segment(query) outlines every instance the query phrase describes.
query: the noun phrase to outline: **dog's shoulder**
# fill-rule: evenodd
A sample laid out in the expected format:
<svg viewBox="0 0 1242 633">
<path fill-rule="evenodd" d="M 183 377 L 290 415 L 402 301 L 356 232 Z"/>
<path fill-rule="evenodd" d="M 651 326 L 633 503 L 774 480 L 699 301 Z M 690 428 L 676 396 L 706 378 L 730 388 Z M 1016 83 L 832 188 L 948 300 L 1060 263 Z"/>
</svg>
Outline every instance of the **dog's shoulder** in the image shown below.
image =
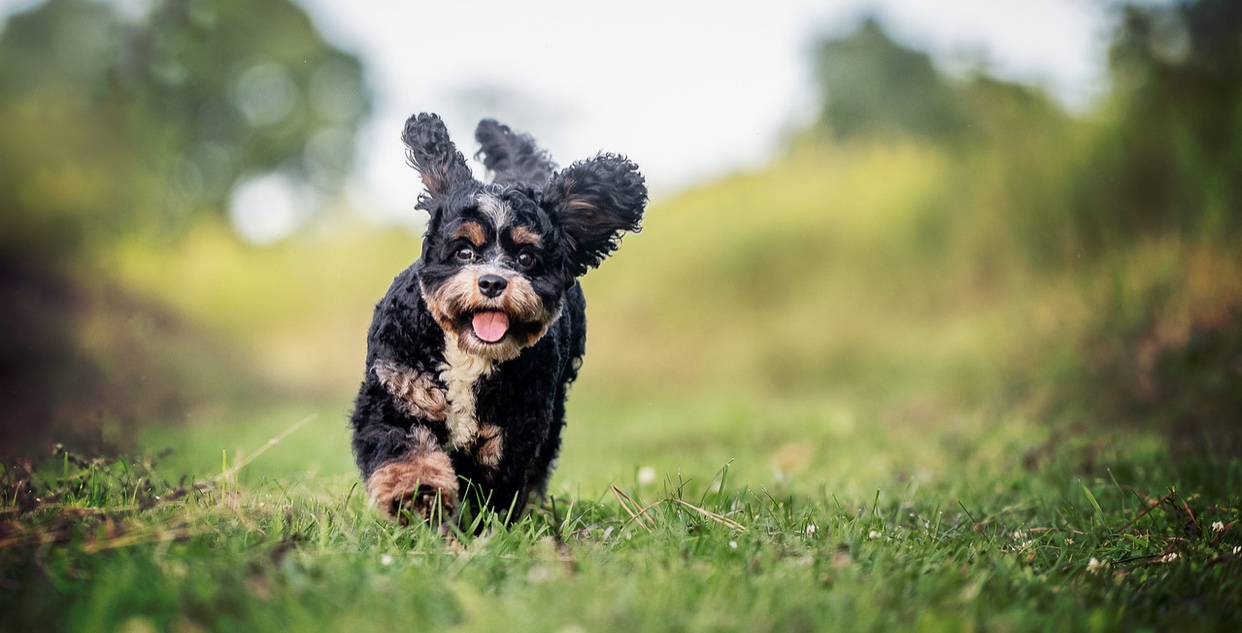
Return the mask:
<svg viewBox="0 0 1242 633">
<path fill-rule="evenodd" d="M 395 277 L 387 292 L 375 307 L 367 341 L 367 363 L 369 367 L 381 359 L 411 366 L 434 366 L 442 355 L 444 340 L 443 331 L 438 327 L 423 298 L 419 287 L 418 272 L 423 264 L 418 259 Z"/>
</svg>

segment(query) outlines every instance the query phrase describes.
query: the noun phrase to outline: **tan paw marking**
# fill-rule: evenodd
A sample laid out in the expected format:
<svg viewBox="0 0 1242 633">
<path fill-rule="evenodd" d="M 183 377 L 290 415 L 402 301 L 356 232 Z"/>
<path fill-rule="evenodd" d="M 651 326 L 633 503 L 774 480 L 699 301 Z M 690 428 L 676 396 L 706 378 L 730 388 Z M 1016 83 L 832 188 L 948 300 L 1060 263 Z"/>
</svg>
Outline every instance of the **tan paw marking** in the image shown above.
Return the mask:
<svg viewBox="0 0 1242 633">
<path fill-rule="evenodd" d="M 490 424 L 484 424 L 479 427 L 475 449 L 475 457 L 479 464 L 488 468 L 495 469 L 503 457 L 503 430 L 498 426 Z"/>
<path fill-rule="evenodd" d="M 412 454 L 403 459 L 387 463 L 376 470 L 366 482 L 368 496 L 389 519 L 407 525 L 411 514 L 426 520 L 442 522 L 454 516 L 458 506 L 457 489 L 458 483 L 456 474 L 446 453 L 438 451 Z"/>
</svg>

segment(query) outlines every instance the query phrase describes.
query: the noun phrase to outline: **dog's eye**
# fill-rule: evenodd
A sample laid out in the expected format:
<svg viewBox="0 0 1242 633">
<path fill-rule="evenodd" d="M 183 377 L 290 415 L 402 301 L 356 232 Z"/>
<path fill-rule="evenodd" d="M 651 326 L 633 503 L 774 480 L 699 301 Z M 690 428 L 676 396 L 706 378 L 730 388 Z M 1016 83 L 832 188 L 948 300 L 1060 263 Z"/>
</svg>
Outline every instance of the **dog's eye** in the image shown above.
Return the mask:
<svg viewBox="0 0 1242 633">
<path fill-rule="evenodd" d="M 537 263 L 537 258 L 532 254 L 528 252 L 523 252 L 518 255 L 516 260 L 519 266 L 525 268 L 529 268 L 533 266 Z"/>
<path fill-rule="evenodd" d="M 455 256 L 458 260 L 468 262 L 473 260 L 475 256 L 475 252 L 470 248 L 466 247 L 461 247 L 455 254 Z"/>
</svg>

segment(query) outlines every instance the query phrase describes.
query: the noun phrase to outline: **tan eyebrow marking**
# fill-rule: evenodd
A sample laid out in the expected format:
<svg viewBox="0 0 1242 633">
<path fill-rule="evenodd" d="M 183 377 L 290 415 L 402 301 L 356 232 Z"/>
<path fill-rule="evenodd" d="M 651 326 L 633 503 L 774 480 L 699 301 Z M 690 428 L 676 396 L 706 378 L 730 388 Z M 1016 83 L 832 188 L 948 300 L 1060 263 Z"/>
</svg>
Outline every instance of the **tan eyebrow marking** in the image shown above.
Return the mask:
<svg viewBox="0 0 1242 633">
<path fill-rule="evenodd" d="M 517 226 L 510 229 L 510 237 L 514 243 L 530 245 L 537 247 L 542 246 L 542 240 L 541 236 L 532 230 L 524 226 Z"/>
<path fill-rule="evenodd" d="M 478 248 L 483 246 L 486 240 L 486 234 L 484 228 L 479 224 L 475 222 L 465 222 L 453 234 L 453 238 L 464 238 L 471 242 L 474 247 Z"/>
</svg>

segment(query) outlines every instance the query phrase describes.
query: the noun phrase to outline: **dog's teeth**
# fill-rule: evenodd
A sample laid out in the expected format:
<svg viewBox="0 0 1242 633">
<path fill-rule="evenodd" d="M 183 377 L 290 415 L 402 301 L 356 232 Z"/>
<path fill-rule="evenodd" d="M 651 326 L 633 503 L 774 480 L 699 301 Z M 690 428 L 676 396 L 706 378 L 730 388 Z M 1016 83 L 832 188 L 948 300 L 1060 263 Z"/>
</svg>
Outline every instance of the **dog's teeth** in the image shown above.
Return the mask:
<svg viewBox="0 0 1242 633">
<path fill-rule="evenodd" d="M 479 312 L 474 315 L 472 323 L 474 334 L 479 338 L 487 342 L 497 342 L 503 338 L 509 327 L 509 319 L 505 313 L 497 311 Z"/>
</svg>

